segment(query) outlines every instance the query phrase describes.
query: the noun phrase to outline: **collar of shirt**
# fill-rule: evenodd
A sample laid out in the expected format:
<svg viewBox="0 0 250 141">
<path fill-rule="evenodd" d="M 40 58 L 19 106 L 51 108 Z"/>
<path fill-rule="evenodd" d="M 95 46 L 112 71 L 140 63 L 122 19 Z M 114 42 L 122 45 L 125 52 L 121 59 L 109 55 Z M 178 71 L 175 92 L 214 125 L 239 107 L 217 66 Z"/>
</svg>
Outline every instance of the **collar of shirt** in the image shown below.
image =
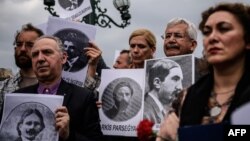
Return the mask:
<svg viewBox="0 0 250 141">
<path fill-rule="evenodd" d="M 39 94 L 43 94 L 45 88 L 48 88 L 49 89 L 51 94 L 56 94 L 57 91 L 61 81 L 61 78 L 56 84 L 52 85 L 48 86 L 50 87 L 45 86 L 40 83 L 39 84 L 38 89 L 37 90 Z"/>
<path fill-rule="evenodd" d="M 162 104 L 157 97 L 156 97 L 151 93 L 149 91 L 148 95 L 151 96 L 159 108 L 160 111 L 164 111 L 163 105 Z"/>
</svg>

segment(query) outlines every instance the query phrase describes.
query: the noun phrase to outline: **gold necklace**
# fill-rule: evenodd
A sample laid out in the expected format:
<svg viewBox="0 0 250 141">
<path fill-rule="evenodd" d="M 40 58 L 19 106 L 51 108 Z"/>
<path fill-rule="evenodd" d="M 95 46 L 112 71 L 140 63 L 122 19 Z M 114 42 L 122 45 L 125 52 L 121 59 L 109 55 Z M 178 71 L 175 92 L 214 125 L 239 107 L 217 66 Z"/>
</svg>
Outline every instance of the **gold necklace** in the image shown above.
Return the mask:
<svg viewBox="0 0 250 141">
<path fill-rule="evenodd" d="M 227 91 L 221 92 L 220 91 L 219 93 L 214 91 L 212 92 L 216 95 L 218 95 L 231 94 L 233 94 L 231 93 L 235 91 L 235 88 L 232 89 Z"/>
</svg>

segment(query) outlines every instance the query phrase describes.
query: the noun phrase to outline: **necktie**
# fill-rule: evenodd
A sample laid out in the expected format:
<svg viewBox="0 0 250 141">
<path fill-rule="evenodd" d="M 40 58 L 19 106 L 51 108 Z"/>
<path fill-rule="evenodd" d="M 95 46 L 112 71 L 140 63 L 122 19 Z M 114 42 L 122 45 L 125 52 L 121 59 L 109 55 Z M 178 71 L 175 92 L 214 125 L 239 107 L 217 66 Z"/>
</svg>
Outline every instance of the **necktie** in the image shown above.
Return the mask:
<svg viewBox="0 0 250 141">
<path fill-rule="evenodd" d="M 51 94 L 50 89 L 49 88 L 45 88 L 43 91 L 44 94 Z"/>
</svg>

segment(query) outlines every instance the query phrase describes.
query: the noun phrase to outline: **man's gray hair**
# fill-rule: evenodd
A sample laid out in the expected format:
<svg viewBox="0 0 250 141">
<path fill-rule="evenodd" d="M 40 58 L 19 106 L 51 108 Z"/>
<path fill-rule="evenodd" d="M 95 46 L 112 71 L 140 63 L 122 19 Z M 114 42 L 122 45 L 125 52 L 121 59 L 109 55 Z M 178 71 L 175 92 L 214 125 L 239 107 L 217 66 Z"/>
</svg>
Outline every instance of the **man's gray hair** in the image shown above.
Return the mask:
<svg viewBox="0 0 250 141">
<path fill-rule="evenodd" d="M 195 24 L 191 22 L 186 19 L 182 18 L 174 18 L 172 19 L 168 22 L 167 27 L 168 28 L 174 25 L 181 24 L 183 23 L 187 25 L 188 27 L 186 32 L 188 33 L 189 38 L 194 39 L 192 40 L 197 40 L 197 30 Z"/>
<path fill-rule="evenodd" d="M 61 40 L 57 37 L 50 35 L 44 35 L 42 36 L 37 39 L 36 40 L 36 41 L 46 38 L 54 40 L 58 46 L 61 52 L 65 52 L 64 45 Z"/>
</svg>

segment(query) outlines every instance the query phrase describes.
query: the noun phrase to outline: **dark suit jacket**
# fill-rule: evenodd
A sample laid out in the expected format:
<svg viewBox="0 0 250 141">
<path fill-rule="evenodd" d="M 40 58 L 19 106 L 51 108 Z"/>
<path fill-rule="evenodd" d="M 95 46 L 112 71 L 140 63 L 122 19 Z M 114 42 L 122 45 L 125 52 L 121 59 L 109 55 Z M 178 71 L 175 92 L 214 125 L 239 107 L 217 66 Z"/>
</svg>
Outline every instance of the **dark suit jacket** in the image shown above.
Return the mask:
<svg viewBox="0 0 250 141">
<path fill-rule="evenodd" d="M 95 101 L 93 93 L 88 90 L 66 82 L 62 80 L 59 86 L 57 93 L 57 95 L 64 95 L 63 107 L 64 106 L 66 106 L 68 110 L 70 118 L 70 132 L 69 139 L 66 141 L 102 141 L 102 134 L 100 126 L 100 122 L 98 110 Z M 15 93 L 37 93 L 38 84 L 35 85 L 20 89 L 14 92 Z"/>
<path fill-rule="evenodd" d="M 19 137 L 14 141 L 22 141 L 22 139 L 23 138 Z"/>
<path fill-rule="evenodd" d="M 81 70 L 86 67 L 88 62 L 86 61 L 88 60 L 84 61 L 79 58 L 80 59 L 75 60 L 77 61 L 71 64 L 72 65 L 71 68 L 69 64 L 67 61 L 64 65 L 64 70 L 67 71 L 72 72 L 76 72 Z"/>
</svg>

